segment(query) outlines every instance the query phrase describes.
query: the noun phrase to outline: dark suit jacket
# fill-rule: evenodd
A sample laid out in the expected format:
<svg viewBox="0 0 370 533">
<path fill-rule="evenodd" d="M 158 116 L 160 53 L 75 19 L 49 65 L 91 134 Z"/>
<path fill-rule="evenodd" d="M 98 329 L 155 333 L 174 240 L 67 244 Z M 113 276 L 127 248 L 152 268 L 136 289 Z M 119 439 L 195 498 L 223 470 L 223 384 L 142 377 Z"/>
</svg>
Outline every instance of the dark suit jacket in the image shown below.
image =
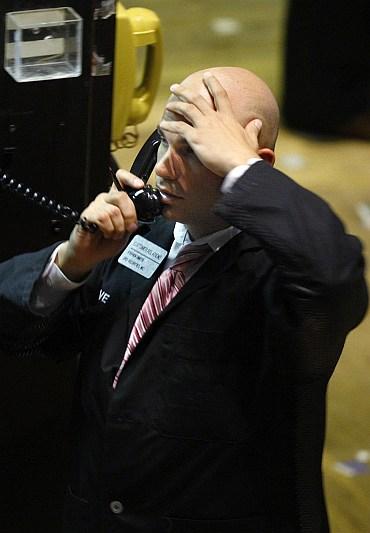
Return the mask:
<svg viewBox="0 0 370 533">
<path fill-rule="evenodd" d="M 360 242 L 345 233 L 342 225 L 326 203 L 262 161 L 253 166 L 219 202 L 215 211 L 227 221 L 242 230 L 199 269 L 146 333 L 123 371 L 117 389 L 113 392 L 112 381 L 124 351 L 132 324 L 158 274 L 147 280 L 117 263 L 117 257 L 98 266 L 81 289 L 73 293 L 58 312 L 47 318 L 32 315 L 28 309 L 31 291 L 50 253 L 50 249 L 19 257 L 0 265 L 1 348 L 24 356 L 38 354 L 56 359 L 80 353 L 80 370 L 74 419 L 76 450 L 66 517 L 68 532 L 106 532 L 283 533 L 322 533 L 328 531 L 321 477 L 321 458 L 325 427 L 325 397 L 327 384 L 341 353 L 347 333 L 363 318 L 367 302 Z M 169 250 L 173 224 L 160 219 L 144 236 Z M 110 295 L 103 303 L 101 290 Z"/>
</svg>

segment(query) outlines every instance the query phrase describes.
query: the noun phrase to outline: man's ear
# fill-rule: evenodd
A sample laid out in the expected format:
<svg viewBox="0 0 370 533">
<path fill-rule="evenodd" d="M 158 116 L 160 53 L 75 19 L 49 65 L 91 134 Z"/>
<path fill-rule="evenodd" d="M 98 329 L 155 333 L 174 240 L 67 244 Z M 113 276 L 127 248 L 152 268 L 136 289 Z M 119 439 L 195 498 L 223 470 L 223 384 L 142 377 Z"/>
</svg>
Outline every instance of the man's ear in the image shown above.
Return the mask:
<svg viewBox="0 0 370 533">
<path fill-rule="evenodd" d="M 269 148 L 262 148 L 257 150 L 257 152 L 259 156 L 272 166 L 274 165 L 275 161 L 275 154 L 273 150 Z"/>
</svg>

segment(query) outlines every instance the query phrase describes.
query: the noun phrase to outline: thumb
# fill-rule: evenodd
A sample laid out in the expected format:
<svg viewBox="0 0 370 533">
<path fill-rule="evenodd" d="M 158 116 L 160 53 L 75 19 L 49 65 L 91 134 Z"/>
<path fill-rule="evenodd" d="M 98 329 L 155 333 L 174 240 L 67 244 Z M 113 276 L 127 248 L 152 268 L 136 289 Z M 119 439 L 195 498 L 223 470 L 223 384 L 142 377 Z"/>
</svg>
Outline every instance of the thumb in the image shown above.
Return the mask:
<svg viewBox="0 0 370 533">
<path fill-rule="evenodd" d="M 253 146 L 257 147 L 259 146 L 259 142 L 258 138 L 262 128 L 262 121 L 259 119 L 253 119 L 246 125 L 245 130 L 246 138 L 251 142 Z"/>
<path fill-rule="evenodd" d="M 139 189 L 144 187 L 145 184 L 143 180 L 130 172 L 124 169 L 119 169 L 116 173 L 115 177 L 118 179 L 119 184 L 121 187 L 120 189 L 116 188 L 119 190 L 122 190 L 122 187 L 130 187 L 135 189 Z"/>
<path fill-rule="evenodd" d="M 254 119 L 247 125 L 247 129 L 248 129 L 250 134 L 254 134 L 257 138 L 262 128 L 262 121 L 259 119 Z"/>
</svg>

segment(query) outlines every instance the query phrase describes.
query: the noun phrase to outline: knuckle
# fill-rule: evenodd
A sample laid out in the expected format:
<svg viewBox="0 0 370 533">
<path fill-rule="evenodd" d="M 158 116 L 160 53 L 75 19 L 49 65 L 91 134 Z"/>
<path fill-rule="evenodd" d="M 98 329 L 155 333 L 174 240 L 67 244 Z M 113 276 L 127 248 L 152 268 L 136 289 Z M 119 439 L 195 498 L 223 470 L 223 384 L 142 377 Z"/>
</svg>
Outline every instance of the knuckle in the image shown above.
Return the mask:
<svg viewBox="0 0 370 533">
<path fill-rule="evenodd" d="M 109 222 L 110 218 L 107 212 L 105 211 L 101 211 L 103 212 L 98 213 L 96 217 L 96 219 L 99 224 L 104 226 Z"/>
<path fill-rule="evenodd" d="M 119 217 L 120 215 L 120 209 L 116 205 L 110 204 L 107 211 L 110 218 L 115 219 Z"/>
<path fill-rule="evenodd" d="M 120 201 L 120 206 L 121 210 L 125 212 L 126 216 L 127 215 L 134 209 L 134 205 L 132 200 L 127 192 L 126 192 L 121 196 Z"/>
<path fill-rule="evenodd" d="M 117 202 L 119 198 L 119 193 L 117 190 L 113 189 L 111 189 L 109 193 L 109 195 L 106 200 L 107 200 L 107 206 L 108 206 Z"/>
<path fill-rule="evenodd" d="M 93 204 L 103 202 L 105 201 L 108 195 L 106 194 L 108 193 L 101 193 L 97 195 L 95 199 L 92 203 Z"/>
</svg>

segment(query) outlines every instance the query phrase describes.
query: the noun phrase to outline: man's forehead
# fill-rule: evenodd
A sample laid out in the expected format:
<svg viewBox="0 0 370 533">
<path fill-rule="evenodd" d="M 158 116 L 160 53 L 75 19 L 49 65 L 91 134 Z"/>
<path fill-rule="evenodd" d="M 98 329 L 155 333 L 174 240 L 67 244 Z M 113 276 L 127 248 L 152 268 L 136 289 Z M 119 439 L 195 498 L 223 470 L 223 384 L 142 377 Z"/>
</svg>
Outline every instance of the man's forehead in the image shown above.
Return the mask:
<svg viewBox="0 0 370 533">
<path fill-rule="evenodd" d="M 187 84 L 186 82 L 182 82 L 183 87 L 188 88 L 190 89 L 192 94 L 198 96 L 198 95 L 202 97 L 210 106 L 210 107 L 214 108 L 214 105 L 213 100 L 206 87 L 204 83 L 192 84 Z M 168 99 L 168 102 L 181 100 L 181 98 L 178 98 L 176 95 L 172 94 L 171 95 Z"/>
<path fill-rule="evenodd" d="M 162 119 L 168 121 L 173 121 L 184 120 L 184 117 L 167 109 L 165 109 L 162 116 Z"/>
<path fill-rule="evenodd" d="M 179 114 L 176 113 L 165 108 L 162 117 L 163 120 L 174 121 L 178 121 L 180 120 L 190 124 L 190 123 L 183 115 Z M 167 102 L 172 102 L 181 100 L 177 97 L 178 96 L 172 95 L 168 98 Z M 209 104 L 213 106 L 213 104 L 210 99 Z M 201 94 L 201 92 L 198 93 Z"/>
<path fill-rule="evenodd" d="M 183 115 L 179 114 L 167 109 L 165 109 L 163 114 L 162 116 L 162 120 L 171 121 L 182 121 L 189 124 L 190 123 Z M 169 101 L 172 100 L 178 100 L 175 96 L 174 98 L 170 98 Z M 175 134 L 171 134 L 172 137 Z M 176 137 L 181 137 L 177 135 L 176 135 Z"/>
<path fill-rule="evenodd" d="M 187 142 L 180 134 L 168 132 L 163 132 L 159 125 L 158 129 L 161 134 L 171 145 L 187 144 Z M 165 110 L 162 117 L 163 120 L 172 121 L 180 121 L 178 120 L 186 121 L 183 116 L 179 115 L 168 110 Z"/>
</svg>

